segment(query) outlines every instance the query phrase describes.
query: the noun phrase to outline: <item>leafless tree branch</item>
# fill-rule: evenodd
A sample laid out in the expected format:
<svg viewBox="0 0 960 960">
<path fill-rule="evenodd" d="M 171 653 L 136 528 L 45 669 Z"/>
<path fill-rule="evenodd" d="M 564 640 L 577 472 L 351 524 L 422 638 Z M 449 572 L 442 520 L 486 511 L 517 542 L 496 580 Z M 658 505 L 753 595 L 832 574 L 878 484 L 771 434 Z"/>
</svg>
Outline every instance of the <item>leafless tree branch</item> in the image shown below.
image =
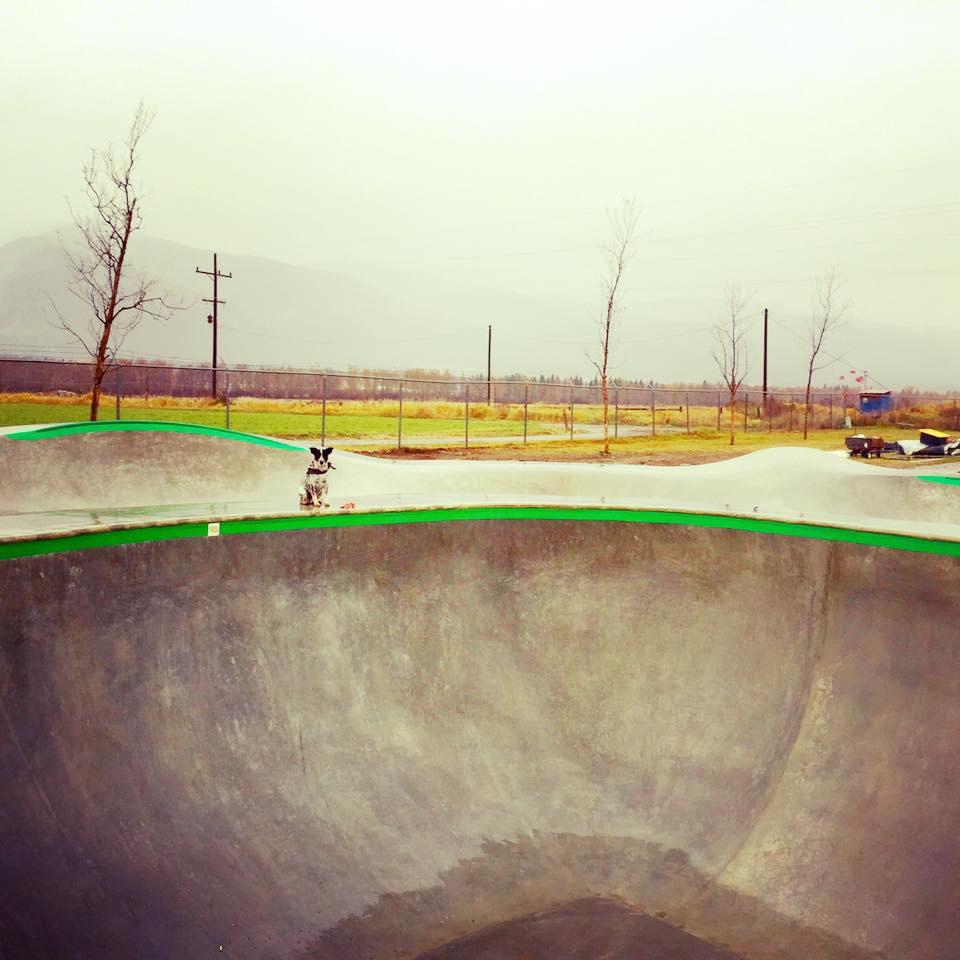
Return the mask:
<svg viewBox="0 0 960 960">
<path fill-rule="evenodd" d="M 607 276 L 603 288 L 604 309 L 598 323 L 600 359 L 588 358 L 597 370 L 601 385 L 604 432 L 604 455 L 609 455 L 609 404 L 608 375 L 614 323 L 618 310 L 617 296 L 627 263 L 632 253 L 632 245 L 640 212 L 634 200 L 625 200 L 617 210 L 608 211 L 609 239 L 604 247 L 607 263 Z"/>
<path fill-rule="evenodd" d="M 90 318 L 87 335 L 82 335 L 53 304 L 61 327 L 80 342 L 94 361 L 90 419 L 97 419 L 104 374 L 115 362 L 118 351 L 124 340 L 143 318 L 168 319 L 176 307 L 153 293 L 153 284 L 141 276 L 129 277 L 128 260 L 132 236 L 143 224 L 139 190 L 133 180 L 141 142 L 154 117 L 141 102 L 138 106 L 122 149 L 116 153 L 112 144 L 101 150 L 92 149 L 81 169 L 85 197 L 91 211 L 86 217 L 71 213 L 79 235 L 77 252 L 60 242 L 70 277 L 67 289 L 84 304 Z"/>
<path fill-rule="evenodd" d="M 727 316 L 723 326 L 717 325 L 714 330 L 715 347 L 712 352 L 712 356 L 720 372 L 729 395 L 730 429 L 730 445 L 735 444 L 734 417 L 736 397 L 748 374 L 748 359 L 745 339 L 748 332 L 745 321 L 745 314 L 748 304 L 748 298 L 743 293 L 739 284 L 729 284 L 725 294 L 726 310 Z"/>
<path fill-rule="evenodd" d="M 830 363 L 816 363 L 826 338 L 841 325 L 844 315 L 850 306 L 849 302 L 841 299 L 840 294 L 841 283 L 835 266 L 831 266 L 822 276 L 814 280 L 813 300 L 808 334 L 809 358 L 805 398 L 803 436 L 807 440 L 811 406 L 811 389 L 813 374 Z"/>
</svg>

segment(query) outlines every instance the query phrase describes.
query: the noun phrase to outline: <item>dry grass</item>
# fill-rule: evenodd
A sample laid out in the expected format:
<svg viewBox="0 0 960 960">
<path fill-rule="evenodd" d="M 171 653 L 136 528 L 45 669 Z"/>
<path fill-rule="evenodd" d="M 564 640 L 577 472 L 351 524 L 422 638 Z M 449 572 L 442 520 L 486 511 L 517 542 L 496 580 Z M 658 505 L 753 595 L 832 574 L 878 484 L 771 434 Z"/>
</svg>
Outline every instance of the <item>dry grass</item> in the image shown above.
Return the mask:
<svg viewBox="0 0 960 960">
<path fill-rule="evenodd" d="M 815 404 L 811 406 L 810 429 L 820 430 L 838 426 L 845 412 L 851 416 L 854 429 L 876 430 L 898 425 L 919 427 L 936 426 L 947 431 L 960 432 L 960 400 L 946 400 L 941 403 L 912 405 L 878 417 L 861 415 L 853 408 Z M 746 404 L 747 426 L 750 431 L 794 431 L 802 428 L 804 403 L 800 397 L 793 403 L 770 397 L 766 415 L 755 397 Z M 695 430 L 717 430 L 718 411 L 716 404 L 688 406 L 658 406 L 655 411 L 656 426 Z M 318 415 L 322 408 L 321 400 L 279 399 L 242 396 L 231 399 L 231 408 L 237 411 Z M 224 409 L 224 400 L 205 397 L 152 396 L 122 396 L 121 404 L 154 409 Z M 371 416 L 398 417 L 398 400 L 327 400 L 327 413 L 349 416 Z M 463 419 L 464 407 L 462 401 L 429 401 L 403 400 L 404 415 L 414 419 Z M 0 394 L 0 403 L 38 403 L 69 406 L 89 406 L 91 393 L 60 395 L 50 393 L 16 392 Z M 524 404 L 510 404 L 470 402 L 470 420 L 503 420 L 523 422 Z M 611 428 L 616 418 L 619 425 L 649 427 L 654 421 L 654 410 L 648 405 L 622 405 L 617 410 L 611 402 L 609 413 Z M 526 417 L 532 422 L 569 424 L 570 404 L 529 403 Z M 575 423 L 602 424 L 603 413 L 601 404 L 575 404 L 574 415 Z M 738 432 L 744 428 L 744 403 L 738 399 L 735 421 Z M 103 393 L 101 402 L 104 407 L 115 404 L 115 394 Z M 721 431 L 728 429 L 728 407 L 721 409 Z"/>
<path fill-rule="evenodd" d="M 248 412 L 320 415 L 324 404 L 319 400 L 308 400 L 277 398 L 238 397 L 231 399 L 231 410 Z M 225 405 L 222 399 L 152 395 L 148 397 L 123 395 L 121 399 L 121 407 L 133 406 L 151 409 L 182 409 L 223 410 Z M 327 415 L 398 417 L 400 403 L 396 400 L 326 400 Z M 464 404 L 459 402 L 404 400 L 403 405 L 404 419 L 464 419 Z M 0 403 L 27 403 L 69 406 L 90 406 L 91 393 L 60 396 L 55 394 L 19 392 L 0 394 Z M 523 404 L 498 404 L 470 403 L 470 420 L 504 420 L 522 422 L 524 418 Z M 529 421 L 564 423 L 570 407 L 563 405 L 528 404 Z M 115 394 L 104 392 L 101 396 L 101 406 L 105 408 L 115 406 Z M 585 408 L 578 407 L 577 418 Z"/>
<path fill-rule="evenodd" d="M 657 436 L 613 437 L 613 407 L 611 411 L 611 457 L 602 458 L 600 438 L 569 440 L 565 436 L 541 443 L 516 443 L 480 447 L 481 435 L 522 434 L 523 404 L 470 404 L 471 421 L 487 422 L 470 438 L 474 445 L 466 451 L 460 442 L 464 411 L 463 403 L 438 401 L 404 401 L 404 438 L 422 436 L 452 437 L 433 448 L 418 447 L 401 452 L 400 456 L 502 459 L 589 460 L 640 463 L 693 463 L 726 458 L 769 446 L 805 446 L 821 449 L 843 450 L 845 436 L 852 431 L 880 434 L 886 439 L 917 439 L 917 429 L 908 423 L 960 430 L 960 406 L 913 407 L 882 418 L 856 418 L 852 430 L 829 429 L 844 411 L 823 406 L 812 407 L 809 440 L 801 440 L 803 403 L 771 402 L 766 420 L 757 406 L 748 403 L 745 433 L 743 408 L 736 410 L 736 446 L 729 446 L 727 411 L 723 411 L 718 431 L 716 407 L 656 408 Z M 240 397 L 231 402 L 233 428 L 285 436 L 311 436 L 319 430 L 320 401 Z M 327 400 L 327 435 L 333 437 L 386 437 L 394 434 L 399 405 L 396 400 L 368 401 Z M 122 407 L 127 416 L 220 422 L 225 405 L 208 397 L 192 398 L 153 396 L 149 398 L 122 397 Z M 62 396 L 22 392 L 0 395 L 0 402 L 10 414 L 6 422 L 42 422 L 44 408 L 63 409 L 54 419 L 84 419 L 90 394 Z M 530 404 L 527 411 L 531 434 L 555 431 L 569 424 L 570 407 L 566 404 Z M 650 407 L 621 407 L 615 414 L 621 427 L 651 427 L 654 412 Z M 601 405 L 577 405 L 574 411 L 575 425 L 602 423 Z M 116 397 L 109 393 L 102 396 L 103 413 L 110 418 Z M 14 408 L 19 404 L 40 405 L 27 419 Z M 887 458 L 878 462 L 885 466 L 900 466 L 917 462 Z M 369 451 L 381 455 L 397 456 L 380 448 Z M 953 426 L 952 410 L 959 426 Z"/>
<path fill-rule="evenodd" d="M 602 441 L 595 439 L 558 439 L 526 444 L 516 443 L 464 447 L 460 444 L 430 448 L 410 447 L 400 451 L 358 445 L 350 448 L 356 451 L 388 458 L 550 461 L 669 465 L 697 464 L 729 459 L 762 449 L 777 447 L 801 447 L 831 451 L 845 450 L 844 440 L 849 430 L 825 430 L 812 433 L 806 442 L 795 432 L 758 432 L 737 435 L 735 445 L 731 446 L 726 432 L 713 430 L 689 434 L 678 433 L 654 437 L 645 436 L 611 439 L 609 457 L 602 454 Z M 868 465 L 895 469 L 943 462 L 938 459 L 921 460 L 888 456 L 880 459 L 857 460 Z M 889 439 L 915 439 L 915 430 L 888 430 L 883 434 Z"/>
<path fill-rule="evenodd" d="M 718 412 L 716 405 L 664 406 L 653 409 L 648 405 L 626 405 L 616 409 L 612 403 L 608 411 L 611 431 L 615 422 L 624 427 L 648 427 L 655 426 L 694 431 L 717 430 Z M 937 424 L 948 430 L 960 430 L 960 406 L 952 403 L 945 406 L 915 407 L 888 415 L 881 419 L 854 417 L 854 425 L 874 428 L 900 422 L 922 426 Z M 746 404 L 746 424 L 749 431 L 796 431 L 802 428 L 803 402 L 788 403 L 771 398 L 766 418 L 756 402 Z M 280 399 L 243 396 L 231 399 L 231 409 L 239 412 L 319 415 L 322 409 L 321 400 Z M 163 410 L 215 410 L 224 408 L 223 399 L 162 396 L 122 396 L 120 405 Z M 327 415 L 398 417 L 398 400 L 327 400 Z M 455 420 L 464 418 L 463 402 L 404 400 L 404 418 Z M 470 419 L 477 421 L 508 421 L 520 423 L 524 420 L 524 404 L 489 404 L 475 402 L 470 404 Z M 60 396 L 53 394 L 19 392 L 0 395 L 0 403 L 36 403 L 67 406 L 89 406 L 90 394 Z M 530 403 L 527 408 L 527 420 L 532 423 L 569 424 L 570 404 Z M 810 421 L 810 430 L 828 429 L 839 424 L 844 412 L 838 407 L 812 405 Z M 575 424 L 603 424 L 603 410 L 600 404 L 576 404 L 573 415 Z M 744 428 L 744 406 L 738 402 L 735 419 L 737 433 Z M 103 393 L 100 404 L 106 409 L 115 405 L 115 394 Z M 728 430 L 728 408 L 723 407 L 720 416 L 720 431 Z"/>
</svg>

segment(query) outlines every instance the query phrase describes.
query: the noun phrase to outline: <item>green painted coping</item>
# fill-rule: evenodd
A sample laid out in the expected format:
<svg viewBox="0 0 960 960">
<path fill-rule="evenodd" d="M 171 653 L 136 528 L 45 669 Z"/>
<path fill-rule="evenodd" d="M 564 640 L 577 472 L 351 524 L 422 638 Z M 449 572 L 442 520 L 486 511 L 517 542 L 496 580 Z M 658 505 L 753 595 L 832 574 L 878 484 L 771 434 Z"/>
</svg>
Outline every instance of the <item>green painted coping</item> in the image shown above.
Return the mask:
<svg viewBox="0 0 960 960">
<path fill-rule="evenodd" d="M 960 542 L 819 525 L 741 517 L 668 511 L 550 507 L 470 507 L 409 510 L 370 513 L 309 515 L 219 521 L 221 536 L 292 530 L 441 522 L 497 520 L 542 520 L 624 522 L 726 529 L 819 540 L 845 542 L 884 548 L 948 556 L 960 556 Z M 180 523 L 111 530 L 0 543 L 0 559 L 180 538 L 208 537 L 207 522 Z"/>
<path fill-rule="evenodd" d="M 303 452 L 303 447 L 282 441 L 241 432 L 198 424 L 181 423 L 172 421 L 122 420 L 106 420 L 104 421 L 83 421 L 45 426 L 4 434 L 3 438 L 11 440 L 37 440 L 85 433 L 134 431 L 132 432 L 168 432 L 184 434 L 196 434 L 212 436 L 270 447 Z"/>
<path fill-rule="evenodd" d="M 960 486 L 960 477 L 925 476 L 919 476 L 918 479 L 928 482 L 954 486 Z"/>
</svg>

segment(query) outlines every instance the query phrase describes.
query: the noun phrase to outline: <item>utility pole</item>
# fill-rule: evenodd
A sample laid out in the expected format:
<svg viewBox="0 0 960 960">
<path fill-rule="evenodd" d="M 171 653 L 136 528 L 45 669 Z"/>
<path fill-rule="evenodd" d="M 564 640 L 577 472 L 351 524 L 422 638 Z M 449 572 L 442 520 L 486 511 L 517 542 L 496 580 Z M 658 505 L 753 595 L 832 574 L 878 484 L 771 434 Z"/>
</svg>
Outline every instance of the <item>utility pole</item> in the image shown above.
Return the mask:
<svg viewBox="0 0 960 960">
<path fill-rule="evenodd" d="M 492 325 L 488 325 L 488 353 L 487 398 L 487 404 L 490 405 L 491 401 L 491 361 L 492 339 Z"/>
<path fill-rule="evenodd" d="M 767 410 L 768 400 L 768 379 L 767 372 L 768 344 L 768 309 L 764 308 L 763 348 L 763 385 L 762 389 L 763 393 L 763 408 L 765 414 Z"/>
<path fill-rule="evenodd" d="M 218 300 L 218 278 L 232 278 L 232 273 L 219 273 L 217 253 L 213 254 L 213 271 L 207 271 L 196 268 L 196 273 L 212 277 L 213 283 L 213 299 L 204 298 L 203 302 L 212 302 L 212 314 L 207 317 L 208 323 L 212 323 L 213 331 L 212 368 L 212 383 L 211 396 L 215 399 L 217 395 L 217 335 L 218 305 L 226 301 Z"/>
</svg>

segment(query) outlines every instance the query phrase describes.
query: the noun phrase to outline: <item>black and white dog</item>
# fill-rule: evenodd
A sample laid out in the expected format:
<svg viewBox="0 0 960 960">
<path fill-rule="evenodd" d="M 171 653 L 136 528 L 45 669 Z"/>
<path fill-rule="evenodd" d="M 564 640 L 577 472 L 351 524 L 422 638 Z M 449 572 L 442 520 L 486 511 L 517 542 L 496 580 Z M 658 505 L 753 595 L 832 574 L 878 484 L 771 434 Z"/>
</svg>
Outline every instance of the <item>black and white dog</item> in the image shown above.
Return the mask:
<svg viewBox="0 0 960 960">
<path fill-rule="evenodd" d="M 326 498 L 328 494 L 328 471 L 335 468 L 330 461 L 331 447 L 321 449 L 310 447 L 310 451 L 313 457 L 307 469 L 305 477 L 299 489 L 301 506 L 308 507 L 318 506 L 323 507 L 331 506 Z"/>
</svg>

